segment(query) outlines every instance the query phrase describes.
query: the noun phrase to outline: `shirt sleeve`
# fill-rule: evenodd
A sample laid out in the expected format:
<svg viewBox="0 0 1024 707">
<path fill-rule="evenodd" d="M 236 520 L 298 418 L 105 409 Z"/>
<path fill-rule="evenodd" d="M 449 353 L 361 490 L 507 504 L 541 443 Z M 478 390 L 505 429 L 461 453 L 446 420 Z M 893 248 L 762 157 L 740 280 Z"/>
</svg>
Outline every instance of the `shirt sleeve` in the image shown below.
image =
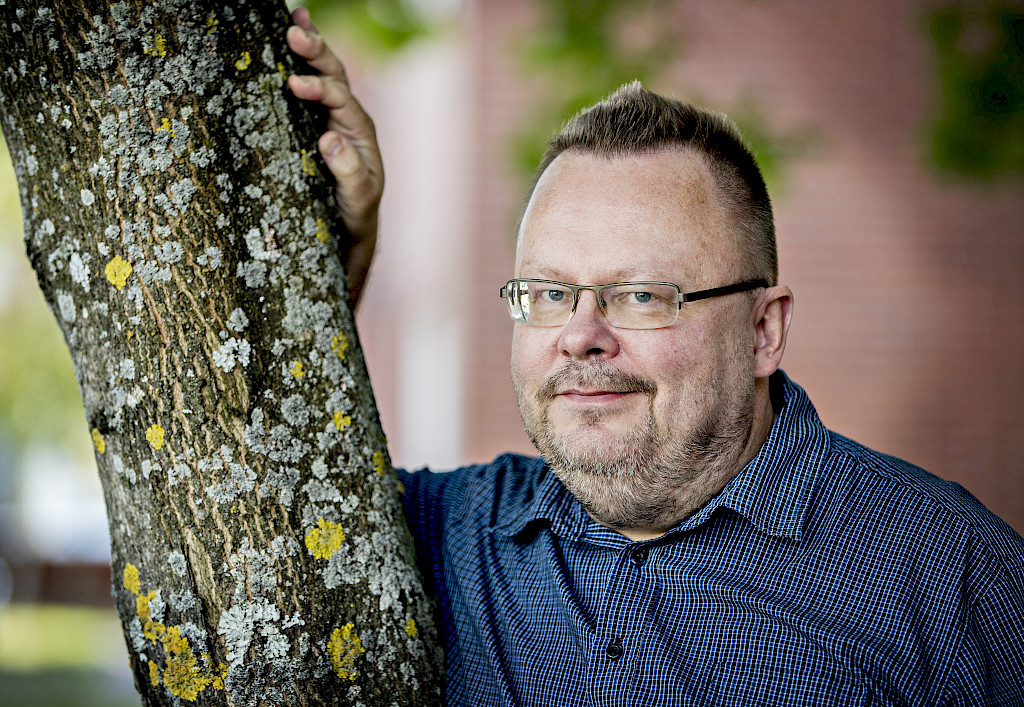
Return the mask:
<svg viewBox="0 0 1024 707">
<path fill-rule="evenodd" d="M 403 488 L 403 509 L 409 529 L 413 537 L 417 563 L 424 580 L 427 593 L 436 597 L 439 585 L 443 580 L 443 532 L 450 499 L 449 489 L 459 472 L 433 472 L 427 469 L 411 472 L 401 469 L 396 471 Z"/>
<path fill-rule="evenodd" d="M 1005 570 L 969 609 L 961 647 L 941 705 L 1002 705 L 1008 707 L 1024 707 L 1024 593 L 1021 582 Z"/>
</svg>

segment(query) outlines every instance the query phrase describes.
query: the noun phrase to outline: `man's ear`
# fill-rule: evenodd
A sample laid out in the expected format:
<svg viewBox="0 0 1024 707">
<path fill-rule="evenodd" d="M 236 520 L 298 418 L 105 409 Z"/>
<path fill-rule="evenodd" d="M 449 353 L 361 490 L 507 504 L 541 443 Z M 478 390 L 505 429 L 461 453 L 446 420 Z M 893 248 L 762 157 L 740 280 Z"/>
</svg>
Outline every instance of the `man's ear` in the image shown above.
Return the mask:
<svg viewBox="0 0 1024 707">
<path fill-rule="evenodd" d="M 780 366 L 786 343 L 791 319 L 793 303 L 793 293 L 788 286 L 776 286 L 765 289 L 758 298 L 753 312 L 754 320 L 754 378 L 766 378 L 775 372 Z"/>
</svg>

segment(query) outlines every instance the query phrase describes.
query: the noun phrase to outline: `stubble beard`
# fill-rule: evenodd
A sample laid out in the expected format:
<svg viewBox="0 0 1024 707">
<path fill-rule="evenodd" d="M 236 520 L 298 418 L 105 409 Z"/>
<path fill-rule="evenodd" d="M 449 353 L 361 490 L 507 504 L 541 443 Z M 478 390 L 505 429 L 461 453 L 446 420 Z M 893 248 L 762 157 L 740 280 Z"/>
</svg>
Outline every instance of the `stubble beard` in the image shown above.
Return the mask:
<svg viewBox="0 0 1024 707">
<path fill-rule="evenodd" d="M 656 384 L 648 379 L 627 374 L 603 363 L 582 363 L 573 361 L 547 379 L 535 395 L 529 400 L 517 380 L 513 383 L 526 431 L 554 474 L 595 520 L 612 528 L 665 530 L 703 506 L 739 470 L 738 464 L 752 432 L 754 388 L 737 391 L 739 400 L 727 400 L 704 413 L 685 436 L 673 438 L 658 425 L 654 409 Z M 575 430 L 557 434 L 549 418 L 550 403 L 559 391 L 577 386 L 647 395 L 647 415 L 624 433 L 595 444 L 594 439 L 605 416 L 601 411 L 583 410 L 576 413 L 579 424 Z M 713 384 L 712 390 L 721 391 L 721 385 Z"/>
</svg>

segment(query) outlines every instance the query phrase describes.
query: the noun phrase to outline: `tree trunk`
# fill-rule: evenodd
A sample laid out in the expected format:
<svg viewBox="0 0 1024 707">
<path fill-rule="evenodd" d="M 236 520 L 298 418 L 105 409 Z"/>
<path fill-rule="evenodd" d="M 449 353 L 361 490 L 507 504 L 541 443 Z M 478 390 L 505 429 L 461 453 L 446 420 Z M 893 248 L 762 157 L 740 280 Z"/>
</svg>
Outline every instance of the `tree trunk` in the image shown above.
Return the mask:
<svg viewBox="0 0 1024 707">
<path fill-rule="evenodd" d="M 95 446 L 110 524 L 115 601 L 125 630 L 136 684 L 145 704 L 436 704 L 443 680 L 429 605 L 423 592 L 347 300 L 337 244 L 345 237 L 314 153 L 316 135 L 308 114 L 282 87 L 293 62 L 284 40 L 288 17 L 280 1 L 126 0 L 53 0 L 49 3 L 0 1 L 0 94 L 3 127 L 18 175 L 28 255 L 70 349 Z"/>
</svg>

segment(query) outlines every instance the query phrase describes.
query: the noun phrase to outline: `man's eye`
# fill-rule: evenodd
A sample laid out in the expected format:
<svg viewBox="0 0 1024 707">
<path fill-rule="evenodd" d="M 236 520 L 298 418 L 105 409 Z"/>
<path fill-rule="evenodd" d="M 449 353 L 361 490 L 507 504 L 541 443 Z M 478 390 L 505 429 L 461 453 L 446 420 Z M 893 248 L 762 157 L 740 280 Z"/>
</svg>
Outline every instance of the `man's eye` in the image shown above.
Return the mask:
<svg viewBox="0 0 1024 707">
<path fill-rule="evenodd" d="M 539 298 L 540 299 L 554 303 L 560 302 L 564 299 L 566 294 L 564 291 L 555 289 L 550 289 L 546 290 L 541 290 Z"/>
<path fill-rule="evenodd" d="M 621 292 L 615 296 L 615 300 L 623 306 L 647 305 L 653 303 L 657 298 L 656 294 L 648 291 L 633 290 Z"/>
</svg>

